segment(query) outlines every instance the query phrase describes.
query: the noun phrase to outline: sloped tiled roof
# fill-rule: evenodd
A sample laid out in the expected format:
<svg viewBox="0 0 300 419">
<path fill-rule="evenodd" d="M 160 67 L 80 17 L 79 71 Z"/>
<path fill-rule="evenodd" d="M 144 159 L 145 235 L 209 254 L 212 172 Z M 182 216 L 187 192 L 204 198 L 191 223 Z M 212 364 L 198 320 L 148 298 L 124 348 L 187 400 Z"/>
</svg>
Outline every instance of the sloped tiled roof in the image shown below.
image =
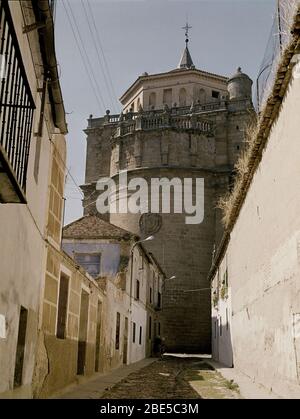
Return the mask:
<svg viewBox="0 0 300 419">
<path fill-rule="evenodd" d="M 63 229 L 63 238 L 66 239 L 120 239 L 129 240 L 132 238 L 136 237 L 135 235 L 106 221 L 105 221 L 96 215 L 88 215 L 82 217 L 67 225 Z"/>
</svg>

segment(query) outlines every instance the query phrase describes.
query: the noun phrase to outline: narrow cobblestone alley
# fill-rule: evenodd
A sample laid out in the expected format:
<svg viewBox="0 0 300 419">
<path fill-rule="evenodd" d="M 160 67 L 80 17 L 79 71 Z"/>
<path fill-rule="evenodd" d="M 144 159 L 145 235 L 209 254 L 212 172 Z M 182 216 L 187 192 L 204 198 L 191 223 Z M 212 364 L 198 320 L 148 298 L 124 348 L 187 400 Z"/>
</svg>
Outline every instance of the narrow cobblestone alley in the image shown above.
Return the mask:
<svg viewBox="0 0 300 419">
<path fill-rule="evenodd" d="M 131 374 L 110 389 L 104 392 L 101 398 L 104 399 L 210 399 L 236 399 L 241 398 L 237 385 L 232 382 L 226 380 L 207 363 L 204 359 L 191 357 L 184 358 L 171 356 L 163 356 L 165 357 Z"/>
</svg>

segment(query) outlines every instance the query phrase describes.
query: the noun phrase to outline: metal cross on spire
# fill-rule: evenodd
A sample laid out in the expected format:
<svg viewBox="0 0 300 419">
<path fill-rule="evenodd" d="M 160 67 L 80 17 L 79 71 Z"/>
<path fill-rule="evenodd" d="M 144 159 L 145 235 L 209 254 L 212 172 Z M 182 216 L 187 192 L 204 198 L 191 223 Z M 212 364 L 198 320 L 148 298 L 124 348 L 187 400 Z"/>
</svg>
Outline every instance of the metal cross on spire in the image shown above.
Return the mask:
<svg viewBox="0 0 300 419">
<path fill-rule="evenodd" d="M 185 34 L 186 40 L 185 39 L 186 45 L 189 41 L 189 29 L 192 29 L 192 26 L 189 26 L 188 21 L 185 26 L 186 27 L 183 27 L 181 28 L 185 30 Z"/>
</svg>

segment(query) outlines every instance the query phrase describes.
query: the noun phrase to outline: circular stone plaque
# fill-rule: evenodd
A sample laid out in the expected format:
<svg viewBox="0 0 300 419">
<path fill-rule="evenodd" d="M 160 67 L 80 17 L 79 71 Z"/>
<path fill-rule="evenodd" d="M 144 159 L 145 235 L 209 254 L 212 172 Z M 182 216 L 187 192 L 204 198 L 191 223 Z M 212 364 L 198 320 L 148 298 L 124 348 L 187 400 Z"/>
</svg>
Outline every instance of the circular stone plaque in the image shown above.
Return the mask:
<svg viewBox="0 0 300 419">
<path fill-rule="evenodd" d="M 162 218 L 160 214 L 152 213 L 146 213 L 141 215 L 139 222 L 140 231 L 145 235 L 151 235 L 156 233 L 160 230 L 162 223 Z"/>
</svg>

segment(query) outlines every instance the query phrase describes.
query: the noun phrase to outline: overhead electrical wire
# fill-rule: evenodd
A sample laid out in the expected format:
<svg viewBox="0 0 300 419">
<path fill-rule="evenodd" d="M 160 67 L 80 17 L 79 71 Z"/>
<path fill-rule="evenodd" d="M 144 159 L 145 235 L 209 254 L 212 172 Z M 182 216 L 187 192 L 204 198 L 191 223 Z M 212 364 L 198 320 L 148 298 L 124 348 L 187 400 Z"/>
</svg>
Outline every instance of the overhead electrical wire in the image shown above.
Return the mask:
<svg viewBox="0 0 300 419">
<path fill-rule="evenodd" d="M 51 138 L 49 138 L 49 140 L 53 147 L 56 151 L 57 156 L 58 156 L 61 161 L 63 165 L 65 170 L 66 170 L 67 174 L 72 181 L 76 188 L 82 196 L 84 196 L 83 192 L 80 187 L 76 182 L 73 176 L 67 166 L 64 160 L 55 144 Z"/>
<path fill-rule="evenodd" d="M 95 21 L 94 15 L 91 4 L 90 5 L 90 0 L 86 0 L 86 3 L 88 8 L 90 12 L 91 19 L 95 30 L 96 36 L 100 49 L 103 59 L 104 65 L 106 69 L 110 86 L 112 94 L 113 97 L 117 104 L 119 102 L 118 99 L 114 86 L 111 76 L 111 72 L 105 55 L 100 35 L 98 28 Z"/>
<path fill-rule="evenodd" d="M 70 24 L 74 39 L 78 48 L 80 55 L 91 85 L 93 93 L 95 96 L 98 104 L 103 113 L 105 112 L 106 108 L 101 92 L 101 90 L 93 71 L 92 66 L 84 45 L 77 22 L 71 7 L 68 1 L 69 0 L 65 0 L 61 2 L 63 6 Z M 69 12 L 67 6 L 69 7 L 70 13 Z M 77 30 L 77 35 L 75 34 Z"/>
<path fill-rule="evenodd" d="M 96 24 L 92 8 L 90 4 L 89 0 L 81 0 L 82 5 L 96 53 L 101 70 L 103 74 L 106 87 L 113 109 L 116 110 L 117 108 L 115 104 L 118 100 L 111 77 L 108 63 L 103 48 L 99 31 Z M 92 64 L 85 47 L 76 18 L 74 14 L 71 6 L 68 0 L 64 0 L 62 3 L 70 25 L 74 39 L 76 43 L 80 56 L 88 77 L 90 85 L 95 96 L 98 105 L 103 112 L 106 110 L 105 102 L 101 93 L 101 89 L 94 73 Z M 83 192 L 76 182 L 69 169 L 64 165 L 68 174 L 67 178 L 72 179 L 71 180 L 80 194 L 84 197 Z M 67 199 L 82 199 L 69 196 Z M 66 185 L 66 187 L 71 187 L 71 185 Z M 93 33 L 92 26 L 95 29 Z M 101 51 L 102 61 L 100 56 Z M 91 196 L 95 193 L 93 192 L 90 196 Z"/>
<path fill-rule="evenodd" d="M 103 75 L 105 84 L 109 98 L 110 98 L 112 109 L 116 112 L 115 98 L 111 97 L 115 95 L 113 88 L 110 86 L 113 86 L 111 81 L 109 69 L 107 67 L 105 70 L 102 60 L 105 64 L 106 60 L 102 49 L 102 58 L 101 60 L 99 49 L 99 45 L 101 49 L 101 40 L 100 42 L 98 38 L 98 44 L 96 39 L 97 33 L 99 38 L 98 30 L 95 24 L 94 17 L 90 8 L 88 12 L 85 4 L 88 4 L 87 0 L 81 0 L 82 7 L 84 11 L 85 16 L 88 26 L 91 37 L 96 53 L 99 65 Z M 94 28 L 96 33 L 96 37 L 92 27 L 90 20 L 90 16 L 94 24 Z M 106 74 L 107 71 L 107 76 Z"/>
</svg>

